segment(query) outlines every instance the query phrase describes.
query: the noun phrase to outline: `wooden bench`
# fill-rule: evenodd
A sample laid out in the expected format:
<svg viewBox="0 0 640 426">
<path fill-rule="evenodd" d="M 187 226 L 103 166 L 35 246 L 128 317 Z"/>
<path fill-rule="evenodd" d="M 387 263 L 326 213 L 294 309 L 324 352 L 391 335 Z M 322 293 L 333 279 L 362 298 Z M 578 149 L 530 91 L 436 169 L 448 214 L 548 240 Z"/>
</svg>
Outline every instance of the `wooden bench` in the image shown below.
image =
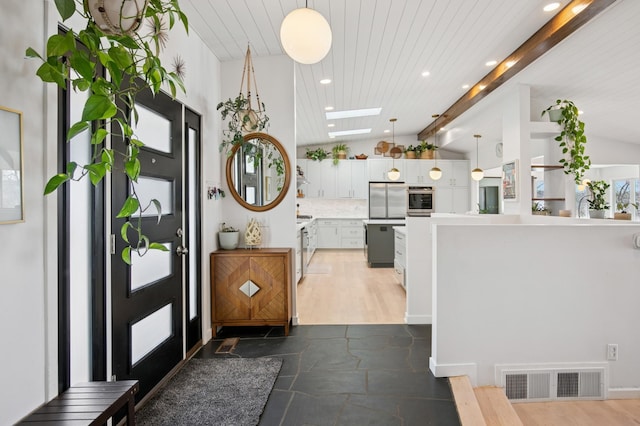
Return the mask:
<svg viewBox="0 0 640 426">
<path fill-rule="evenodd" d="M 137 379 L 128 381 L 102 382 L 93 382 L 77 384 L 71 387 L 54 399 L 43 405 L 21 420 L 18 424 L 23 424 L 27 426 L 44 425 L 102 425 L 122 408 L 127 407 L 127 426 L 135 425 L 135 402 L 134 397 L 140 388 Z"/>
</svg>

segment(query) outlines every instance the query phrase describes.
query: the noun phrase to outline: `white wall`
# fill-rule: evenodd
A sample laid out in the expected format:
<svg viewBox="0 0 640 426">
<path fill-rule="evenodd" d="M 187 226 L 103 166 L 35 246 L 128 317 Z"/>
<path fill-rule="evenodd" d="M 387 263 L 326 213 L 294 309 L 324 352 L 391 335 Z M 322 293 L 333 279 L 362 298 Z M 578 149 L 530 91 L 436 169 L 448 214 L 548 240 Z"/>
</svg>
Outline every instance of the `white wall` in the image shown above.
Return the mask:
<svg viewBox="0 0 640 426">
<path fill-rule="evenodd" d="M 286 196 L 278 206 L 265 212 L 253 212 L 242 207 L 229 195 L 222 200 L 223 214 L 220 221 L 238 227 L 243 234 L 249 218 L 256 217 L 261 224 L 263 232 L 263 247 L 294 247 L 296 242 L 295 229 L 295 201 L 296 191 L 295 168 L 295 128 L 294 63 L 289 57 L 283 55 L 268 57 L 252 57 L 260 99 L 265 105 L 270 125 L 266 132 L 276 138 L 284 147 L 291 163 L 292 171 L 291 183 Z M 244 60 L 224 62 L 221 67 L 222 92 L 219 101 L 238 96 Z M 221 169 L 226 168 L 226 157 L 224 154 L 220 164 Z M 223 181 L 224 190 L 230 195 L 228 185 Z M 251 91 L 255 95 L 255 88 Z M 245 243 L 242 238 L 241 245 Z"/>
<path fill-rule="evenodd" d="M 0 49 L 3 59 L 0 63 L 0 105 L 23 111 L 24 196 L 25 223 L 0 226 L 0 240 L 8 244 L 0 259 L 3 296 L 0 300 L 0 338 L 4 345 L 0 358 L 0 380 L 4 385 L 0 391 L 0 424 L 12 424 L 42 403 L 56 395 L 57 389 L 57 251 L 56 195 L 43 197 L 43 189 L 48 178 L 55 173 L 57 154 L 57 90 L 51 85 L 44 85 L 35 74 L 40 62 L 23 58 L 26 47 L 32 47 L 39 52 L 43 52 L 46 38 L 57 31 L 57 12 L 52 0 L 36 1 L 5 0 L 0 17 Z M 169 68 L 177 51 L 187 64 L 186 83 L 188 94 L 178 96 L 180 100 L 202 115 L 203 133 L 203 172 L 207 180 L 220 181 L 219 157 L 216 141 L 220 127 L 215 105 L 220 97 L 219 62 L 192 31 L 188 39 L 182 28 L 171 32 L 166 52 L 161 56 Z M 208 253 L 215 248 L 213 227 L 219 220 L 220 205 L 204 201 L 203 209 L 203 324 L 210 327 L 208 308 Z"/>
<path fill-rule="evenodd" d="M 640 321 L 640 288 L 636 283 L 640 268 L 640 250 L 632 248 L 631 236 L 640 230 L 640 226 L 610 221 L 583 221 L 581 226 L 560 225 L 561 218 L 546 225 L 437 225 L 434 230 L 434 245 L 437 249 L 437 256 L 434 260 L 434 313 L 431 367 L 436 376 L 470 374 L 477 385 L 494 385 L 494 365 L 499 364 L 606 362 L 606 345 L 613 342 L 619 345 L 619 361 L 610 361 L 610 389 L 630 388 L 640 391 L 640 340 L 637 336 L 637 325 Z"/>
</svg>

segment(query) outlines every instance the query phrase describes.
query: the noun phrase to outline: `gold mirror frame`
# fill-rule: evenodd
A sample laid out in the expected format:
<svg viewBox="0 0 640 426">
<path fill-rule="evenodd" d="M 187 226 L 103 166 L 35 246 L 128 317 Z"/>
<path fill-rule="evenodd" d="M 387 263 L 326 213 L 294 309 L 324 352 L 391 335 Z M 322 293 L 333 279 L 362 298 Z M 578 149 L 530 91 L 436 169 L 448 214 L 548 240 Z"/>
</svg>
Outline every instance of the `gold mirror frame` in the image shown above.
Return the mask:
<svg viewBox="0 0 640 426">
<path fill-rule="evenodd" d="M 268 204 L 260 206 L 252 205 L 246 202 L 236 190 L 232 177 L 232 170 L 234 158 L 241 145 L 234 145 L 226 163 L 226 178 L 230 193 L 237 202 L 244 207 L 249 210 L 258 212 L 267 211 L 279 205 L 286 195 L 290 186 L 291 176 L 291 168 L 288 156 L 282 144 L 275 138 L 267 133 L 259 132 L 245 134 L 243 138 L 245 142 L 255 139 L 259 139 L 267 141 L 274 145 L 284 160 L 285 174 L 283 188 L 275 199 Z"/>
</svg>

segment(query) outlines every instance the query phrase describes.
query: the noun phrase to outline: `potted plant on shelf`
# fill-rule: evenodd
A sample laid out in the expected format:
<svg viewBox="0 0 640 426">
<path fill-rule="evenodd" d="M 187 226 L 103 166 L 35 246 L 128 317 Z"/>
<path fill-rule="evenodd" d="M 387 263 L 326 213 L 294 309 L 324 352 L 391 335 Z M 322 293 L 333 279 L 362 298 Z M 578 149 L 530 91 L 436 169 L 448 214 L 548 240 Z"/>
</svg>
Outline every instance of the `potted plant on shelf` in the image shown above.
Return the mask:
<svg viewBox="0 0 640 426">
<path fill-rule="evenodd" d="M 219 239 L 220 247 L 226 250 L 232 250 L 237 248 L 239 243 L 239 230 L 231 226 L 227 226 L 223 222 L 220 227 L 220 230 L 218 235 Z"/>
<path fill-rule="evenodd" d="M 346 144 L 342 143 L 340 144 L 336 144 L 332 149 L 333 165 L 337 165 L 339 160 L 342 159 L 346 159 L 349 148 Z"/>
<path fill-rule="evenodd" d="M 627 210 L 630 205 L 637 209 L 639 204 L 630 202 L 630 196 L 629 183 L 627 180 L 620 188 L 616 193 L 616 211 L 614 214 L 614 219 L 619 220 L 631 220 L 631 213 Z"/>
<path fill-rule="evenodd" d="M 545 207 L 542 203 L 538 202 L 534 202 L 532 205 L 532 214 L 535 215 L 542 215 L 547 216 L 551 215 L 551 210 Z"/>
<path fill-rule="evenodd" d="M 329 154 L 330 153 L 322 148 L 318 148 L 314 150 L 307 149 L 305 154 L 307 159 L 310 159 L 316 161 L 321 161 L 327 158 Z"/>
<path fill-rule="evenodd" d="M 412 145 L 407 146 L 404 151 L 405 157 L 405 158 L 410 159 L 415 159 L 416 157 L 416 148 Z"/>
<path fill-rule="evenodd" d="M 438 149 L 436 145 L 429 143 L 424 139 L 416 148 L 416 157 L 423 159 L 434 159 L 435 151 Z"/>
<path fill-rule="evenodd" d="M 142 231 L 142 214 L 133 215 L 154 206 L 160 215 L 160 203 L 154 199 L 146 206 L 141 205 L 136 189 L 142 166 L 138 157 L 144 143 L 135 137 L 133 129 L 138 116 L 135 101 L 138 93 L 149 90 L 155 95 L 165 83 L 174 98 L 178 88 L 184 91 L 183 81 L 184 64 L 179 57 L 174 60 L 174 70 L 170 72 L 162 65 L 159 54 L 167 38 L 167 30 L 180 20 L 188 31 L 188 21 L 175 0 L 112 0 L 101 5 L 96 2 L 80 2 L 76 0 L 56 0 L 55 5 L 63 22 L 77 13 L 87 24 L 81 31 L 68 30 L 65 34 L 53 34 L 47 39 L 45 55 L 41 55 L 32 48 L 26 49 L 26 57 L 39 58 L 43 62 L 36 73 L 43 82 L 56 84 L 65 89 L 69 88 L 87 93 L 81 119 L 66 130 L 67 141 L 87 130 L 91 135 L 92 156 L 88 164 L 66 163 L 64 171 L 50 178 L 44 190 L 45 195 L 53 192 L 69 180 L 80 180 L 87 175 L 93 185 L 100 183 L 108 172 L 117 171 L 126 174 L 131 183 L 131 191 L 116 216 L 126 219 L 119 232 L 127 245 L 121 252 L 122 260 L 131 265 L 131 251 L 142 255 L 150 249 L 168 251 L 165 245 L 149 241 Z M 104 142 L 110 133 L 125 140 L 125 148 L 120 151 L 107 146 Z M 137 31 L 144 20 L 148 21 L 151 31 L 141 36 Z M 109 80 L 102 75 L 101 67 L 109 71 Z"/>
<path fill-rule="evenodd" d="M 585 124 L 579 118 L 579 111 L 575 104 L 569 100 L 562 100 L 558 99 L 555 104 L 543 110 L 541 115 L 549 114 L 550 120 L 555 121 L 561 126 L 561 133 L 554 139 L 560 143 L 559 145 L 565 158 L 559 160 L 560 164 L 564 167 L 564 174 L 573 174 L 575 183 L 580 185 L 586 171 L 589 170 L 591 163 L 589 156 L 585 155 L 585 147 L 587 140 L 584 130 Z"/>
<path fill-rule="evenodd" d="M 588 182 L 587 185 L 591 195 L 591 199 L 588 200 L 589 206 L 589 212 L 590 218 L 604 218 L 605 210 L 610 209 L 606 199 L 606 192 L 610 185 L 606 182 L 601 180 L 597 181 Z"/>
</svg>

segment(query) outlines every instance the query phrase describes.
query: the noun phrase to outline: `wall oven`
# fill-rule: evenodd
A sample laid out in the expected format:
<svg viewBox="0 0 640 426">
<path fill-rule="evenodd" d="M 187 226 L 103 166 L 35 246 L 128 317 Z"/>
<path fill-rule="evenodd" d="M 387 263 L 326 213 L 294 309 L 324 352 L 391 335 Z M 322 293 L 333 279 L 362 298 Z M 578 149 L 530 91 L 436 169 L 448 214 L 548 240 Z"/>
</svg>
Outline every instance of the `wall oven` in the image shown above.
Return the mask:
<svg viewBox="0 0 640 426">
<path fill-rule="evenodd" d="M 407 216 L 429 216 L 435 212 L 435 188 L 431 186 L 409 186 L 407 189 Z"/>
</svg>

